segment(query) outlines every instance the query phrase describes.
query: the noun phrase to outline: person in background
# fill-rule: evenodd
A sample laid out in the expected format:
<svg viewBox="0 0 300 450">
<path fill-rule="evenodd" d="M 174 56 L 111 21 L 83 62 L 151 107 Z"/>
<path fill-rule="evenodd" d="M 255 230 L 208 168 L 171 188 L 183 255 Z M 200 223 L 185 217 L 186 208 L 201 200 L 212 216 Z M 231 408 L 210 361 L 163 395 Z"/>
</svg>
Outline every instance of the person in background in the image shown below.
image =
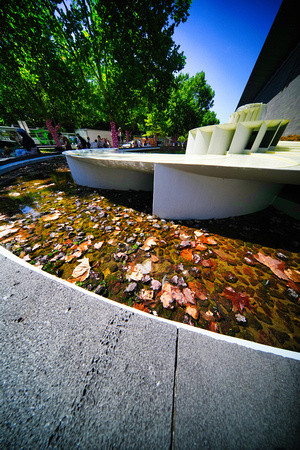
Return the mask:
<svg viewBox="0 0 300 450">
<path fill-rule="evenodd" d="M 62 141 L 63 145 L 66 150 L 72 150 L 72 148 L 71 144 L 69 140 L 66 136 L 62 136 Z"/>
<path fill-rule="evenodd" d="M 87 137 L 87 148 L 89 149 L 91 146 L 91 142 L 89 137 Z"/>
<path fill-rule="evenodd" d="M 108 138 L 104 138 L 104 146 L 103 144 L 104 148 L 110 148 L 110 145 L 108 140 L 106 139 Z"/>
<path fill-rule="evenodd" d="M 97 148 L 98 146 L 98 142 L 96 138 L 91 144 L 90 148 Z"/>
<path fill-rule="evenodd" d="M 83 149 L 87 148 L 87 144 L 84 138 L 77 133 L 76 135 L 77 137 L 77 143 L 78 149 Z"/>
<path fill-rule="evenodd" d="M 16 139 L 18 143 L 20 143 L 28 153 L 35 154 L 39 153 L 39 152 L 34 141 L 27 133 L 24 129 L 20 128 L 16 131 L 21 135 L 21 139 Z"/>
<path fill-rule="evenodd" d="M 102 140 L 100 135 L 98 135 L 97 138 L 97 146 L 98 148 L 102 148 L 103 146 Z"/>
<path fill-rule="evenodd" d="M 122 134 L 121 127 L 119 127 L 117 136 L 118 138 L 118 144 L 121 145 L 123 144 L 123 138 Z"/>
</svg>

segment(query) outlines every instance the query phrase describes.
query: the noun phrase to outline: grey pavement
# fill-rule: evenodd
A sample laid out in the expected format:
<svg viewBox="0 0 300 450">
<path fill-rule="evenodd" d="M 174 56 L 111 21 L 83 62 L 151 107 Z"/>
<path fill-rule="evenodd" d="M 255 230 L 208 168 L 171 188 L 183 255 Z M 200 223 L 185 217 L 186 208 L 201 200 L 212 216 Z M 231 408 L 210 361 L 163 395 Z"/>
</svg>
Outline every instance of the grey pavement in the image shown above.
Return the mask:
<svg viewBox="0 0 300 450">
<path fill-rule="evenodd" d="M 300 442 L 299 404 L 299 384 L 300 355 L 207 332 L 197 332 L 193 328 L 164 320 L 122 306 L 37 270 L 0 247 L 1 367 L 1 414 L 0 449 L 113 449 L 297 449 Z"/>
</svg>

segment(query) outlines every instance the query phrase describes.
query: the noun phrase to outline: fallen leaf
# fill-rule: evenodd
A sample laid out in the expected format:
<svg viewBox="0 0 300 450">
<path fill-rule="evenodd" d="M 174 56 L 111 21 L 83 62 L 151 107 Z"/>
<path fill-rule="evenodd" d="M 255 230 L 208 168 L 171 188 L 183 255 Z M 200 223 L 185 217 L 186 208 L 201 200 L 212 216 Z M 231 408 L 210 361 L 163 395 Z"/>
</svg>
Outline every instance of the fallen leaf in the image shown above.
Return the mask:
<svg viewBox="0 0 300 450">
<path fill-rule="evenodd" d="M 153 296 L 154 294 L 153 290 L 142 289 L 138 294 L 139 299 L 143 301 L 146 301 L 153 300 Z"/>
<path fill-rule="evenodd" d="M 184 311 L 196 320 L 199 318 L 199 310 L 197 306 L 196 305 L 188 304 L 186 307 L 186 311 Z"/>
<path fill-rule="evenodd" d="M 236 292 L 232 287 L 226 287 L 223 292 L 223 296 L 224 296 L 232 302 L 234 312 L 235 311 L 240 311 L 241 314 L 243 310 L 246 307 L 251 310 L 250 302 L 250 298 L 245 294 Z"/>
<path fill-rule="evenodd" d="M 195 230 L 194 233 L 196 237 L 197 238 L 201 237 L 203 234 L 204 233 L 197 230 Z"/>
<path fill-rule="evenodd" d="M 164 308 L 166 308 L 173 309 L 174 307 L 172 304 L 174 300 L 172 296 L 172 288 L 173 286 L 169 283 L 165 283 L 163 287 L 161 298 L 161 302 L 162 302 Z"/>
<path fill-rule="evenodd" d="M 43 216 L 42 219 L 44 221 L 48 221 L 55 220 L 59 218 L 60 214 L 59 212 L 55 212 L 55 213 L 47 215 L 48 216 Z"/>
<path fill-rule="evenodd" d="M 143 311 L 147 313 L 149 313 L 150 312 L 148 308 L 145 305 L 137 303 L 134 303 L 133 305 L 133 309 L 134 308 L 138 310 Z"/>
<path fill-rule="evenodd" d="M 83 281 L 87 279 L 89 277 L 90 271 L 89 259 L 84 257 L 81 261 L 81 263 L 73 270 L 72 275 L 73 278 L 76 278 L 76 281 Z"/>
<path fill-rule="evenodd" d="M 199 251 L 203 251 L 207 249 L 207 245 L 206 245 L 202 243 L 196 242 L 195 249 Z"/>
<path fill-rule="evenodd" d="M 189 303 L 195 305 L 196 303 L 194 297 L 195 297 L 195 293 L 190 289 L 188 288 L 184 288 L 183 290 L 183 294 L 185 298 L 186 303 Z"/>
<path fill-rule="evenodd" d="M 300 282 L 300 271 L 293 269 L 287 269 L 283 271 L 288 277 L 290 280 L 297 283 Z"/>
<path fill-rule="evenodd" d="M 202 236 L 201 238 L 201 242 L 205 243 L 206 244 L 213 245 L 217 245 L 217 242 L 210 236 Z"/>
<path fill-rule="evenodd" d="M 200 283 L 193 282 L 189 282 L 188 285 L 190 289 L 194 292 L 195 297 L 203 301 L 207 299 L 207 291 L 204 285 Z"/>
<path fill-rule="evenodd" d="M 273 273 L 280 278 L 285 280 L 289 280 L 289 278 L 286 274 L 284 270 L 285 266 L 284 262 L 263 254 L 261 252 L 257 252 L 259 253 L 253 257 L 262 264 L 265 265 L 270 268 Z"/>
<path fill-rule="evenodd" d="M 100 241 L 100 242 L 94 244 L 94 248 L 98 250 L 99 249 L 103 246 L 104 241 Z"/>
<path fill-rule="evenodd" d="M 149 237 L 148 237 L 144 243 L 144 244 L 141 248 L 141 249 L 146 251 L 150 249 L 151 247 L 152 246 L 158 245 L 157 244 L 157 238 L 156 238 L 152 236 L 151 236 Z"/>
<path fill-rule="evenodd" d="M 180 240 L 185 241 L 186 241 L 190 240 L 191 236 L 184 232 L 181 232 L 179 235 Z"/>
<path fill-rule="evenodd" d="M 218 330 L 218 326 L 216 322 L 210 322 L 209 325 L 209 330 L 213 332 L 217 332 Z"/>
<path fill-rule="evenodd" d="M 158 280 L 152 279 L 151 282 L 151 289 L 156 290 L 156 291 L 160 289 L 161 288 L 161 284 Z"/>
<path fill-rule="evenodd" d="M 181 251 L 180 254 L 182 258 L 188 261 L 193 261 L 193 253 L 192 249 L 185 249 Z"/>
<path fill-rule="evenodd" d="M 152 254 L 151 254 L 150 258 L 153 263 L 155 263 L 159 261 L 159 259 L 156 255 Z"/>
<path fill-rule="evenodd" d="M 210 322 L 213 321 L 215 321 L 215 318 L 213 314 L 210 310 L 206 311 L 205 313 L 201 312 L 201 316 L 206 320 Z"/>
<path fill-rule="evenodd" d="M 91 240 L 86 240 L 88 241 L 85 241 L 78 245 L 79 250 L 82 251 L 86 251 L 92 243 Z"/>
<path fill-rule="evenodd" d="M 136 264 L 136 266 L 140 272 L 144 275 L 150 273 L 151 271 L 152 265 L 151 258 L 149 258 L 144 261 L 144 262 L 140 264 Z"/>
<path fill-rule="evenodd" d="M 72 255 L 73 257 L 78 258 L 82 255 L 82 252 L 78 250 L 79 251 L 74 252 Z"/>
<path fill-rule="evenodd" d="M 232 259 L 232 257 L 224 251 L 221 249 L 215 249 L 213 250 L 215 254 L 221 258 L 221 259 L 227 261 L 225 260 Z"/>
<path fill-rule="evenodd" d="M 126 274 L 126 278 L 128 281 L 132 280 L 136 281 L 140 281 L 143 277 L 143 275 L 139 270 L 136 265 L 132 266 L 129 266 L 129 267 Z"/>
<path fill-rule="evenodd" d="M 1 238 L 10 234 L 13 234 L 19 231 L 19 228 L 14 228 L 10 227 L 10 228 L 4 230 L 0 232 L 0 238 Z"/>
</svg>

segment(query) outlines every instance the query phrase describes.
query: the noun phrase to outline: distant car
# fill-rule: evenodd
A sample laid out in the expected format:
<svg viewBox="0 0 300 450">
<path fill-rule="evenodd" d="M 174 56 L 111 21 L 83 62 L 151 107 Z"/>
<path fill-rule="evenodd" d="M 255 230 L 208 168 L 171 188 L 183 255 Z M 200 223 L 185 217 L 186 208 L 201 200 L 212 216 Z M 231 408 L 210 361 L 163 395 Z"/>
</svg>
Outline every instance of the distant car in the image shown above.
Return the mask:
<svg viewBox="0 0 300 450">
<path fill-rule="evenodd" d="M 122 148 L 134 148 L 134 141 L 129 141 L 128 143 L 122 144 Z"/>
</svg>

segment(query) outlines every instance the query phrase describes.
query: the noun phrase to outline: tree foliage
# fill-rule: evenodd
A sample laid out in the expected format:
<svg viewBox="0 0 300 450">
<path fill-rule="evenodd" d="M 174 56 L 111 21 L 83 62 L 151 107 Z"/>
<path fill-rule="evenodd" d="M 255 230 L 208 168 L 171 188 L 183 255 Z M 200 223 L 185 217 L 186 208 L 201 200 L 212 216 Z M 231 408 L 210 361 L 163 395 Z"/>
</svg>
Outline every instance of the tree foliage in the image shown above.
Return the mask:
<svg viewBox="0 0 300 450">
<path fill-rule="evenodd" d="M 174 72 L 181 70 L 184 65 L 184 55 L 174 43 L 172 37 L 175 26 L 186 20 L 191 0 L 118 0 L 74 0 L 70 2 L 50 0 L 8 0 L 1 9 L 0 19 L 2 32 L 0 40 L 1 76 L 2 87 L 0 91 L 2 103 L 6 105 L 5 120 L 15 115 L 31 119 L 50 115 L 58 120 L 72 120 L 79 125 L 88 116 L 98 116 L 99 120 L 117 121 L 122 126 L 134 121 L 136 126 L 140 113 L 136 111 L 135 105 L 148 106 L 164 100 L 166 94 L 174 79 Z"/>
<path fill-rule="evenodd" d="M 175 137 L 182 136 L 186 136 L 189 130 L 198 127 L 219 123 L 217 118 L 215 112 L 210 110 L 213 106 L 213 100 L 215 93 L 207 83 L 205 77 L 205 73 L 202 71 L 191 77 L 187 74 L 180 73 L 176 79 L 176 83 L 172 90 L 165 110 L 157 109 L 152 109 L 147 116 L 147 127 L 154 133 L 161 133 Z"/>
</svg>

